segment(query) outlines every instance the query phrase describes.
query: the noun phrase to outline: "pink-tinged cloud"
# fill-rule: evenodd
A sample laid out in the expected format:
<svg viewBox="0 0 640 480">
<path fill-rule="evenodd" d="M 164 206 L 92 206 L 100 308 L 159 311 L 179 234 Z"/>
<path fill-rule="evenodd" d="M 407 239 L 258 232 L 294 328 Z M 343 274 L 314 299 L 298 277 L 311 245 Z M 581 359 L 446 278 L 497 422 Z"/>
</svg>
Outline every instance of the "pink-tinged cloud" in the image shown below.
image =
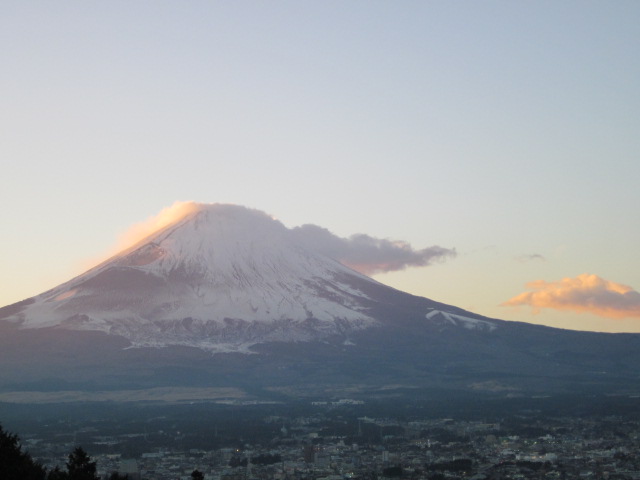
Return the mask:
<svg viewBox="0 0 640 480">
<path fill-rule="evenodd" d="M 640 293 L 628 286 L 609 281 L 593 274 L 583 274 L 573 278 L 565 278 L 556 282 L 548 282 L 541 280 L 528 283 L 526 287 L 534 291 L 522 293 L 504 303 L 505 306 L 520 306 L 527 305 L 532 307 L 534 313 L 539 313 L 541 309 L 546 308 L 569 311 L 580 313 L 590 313 L 607 318 L 626 318 L 631 317 L 640 318 Z"/>
<path fill-rule="evenodd" d="M 164 209 L 159 213 L 142 222 L 137 223 L 128 228 L 124 233 L 119 236 L 118 243 L 115 248 L 115 252 L 123 250 L 132 246 L 146 237 L 151 234 L 177 221 L 198 209 L 199 204 L 192 201 L 178 201 L 171 206 Z"/>
<path fill-rule="evenodd" d="M 198 203 L 191 201 L 178 201 L 171 206 L 164 209 L 159 213 L 131 226 L 119 236 L 117 242 L 105 253 L 95 258 L 88 259 L 81 264 L 82 269 L 90 268 L 104 261 L 114 255 L 126 249 L 131 247 L 151 234 L 177 221 L 198 208 Z"/>
</svg>

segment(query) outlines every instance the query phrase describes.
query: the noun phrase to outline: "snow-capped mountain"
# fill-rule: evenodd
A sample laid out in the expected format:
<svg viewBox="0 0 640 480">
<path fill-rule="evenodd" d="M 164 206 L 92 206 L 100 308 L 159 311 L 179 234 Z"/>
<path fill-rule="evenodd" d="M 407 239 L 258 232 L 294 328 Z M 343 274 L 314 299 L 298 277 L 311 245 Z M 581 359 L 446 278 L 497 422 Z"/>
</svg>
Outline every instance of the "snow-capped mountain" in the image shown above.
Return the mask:
<svg viewBox="0 0 640 480">
<path fill-rule="evenodd" d="M 499 392 L 541 391 L 592 388 L 640 392 L 640 335 L 616 335 L 568 331 L 486 318 L 461 309 L 395 290 L 351 269 L 316 249 L 316 245 L 262 212 L 232 205 L 191 205 L 181 216 L 89 271 L 53 289 L 0 310 L 0 389 L 33 388 L 34 384 L 63 389 L 73 385 L 91 389 L 172 386 L 230 386 L 303 395 L 318 392 L 378 389 L 384 391 L 424 388 L 486 389 Z"/>
<path fill-rule="evenodd" d="M 259 211 L 233 205 L 198 205 L 183 217 L 98 266 L 66 283 L 38 296 L 20 312 L 7 318 L 26 328 L 56 327 L 79 330 L 95 330 L 125 337 L 135 346 L 190 345 L 214 351 L 242 351 L 253 344 L 271 340 L 302 341 L 365 328 L 377 323 L 368 313 L 364 302 L 368 297 L 355 283 L 376 282 L 302 245 L 282 223 Z"/>
</svg>

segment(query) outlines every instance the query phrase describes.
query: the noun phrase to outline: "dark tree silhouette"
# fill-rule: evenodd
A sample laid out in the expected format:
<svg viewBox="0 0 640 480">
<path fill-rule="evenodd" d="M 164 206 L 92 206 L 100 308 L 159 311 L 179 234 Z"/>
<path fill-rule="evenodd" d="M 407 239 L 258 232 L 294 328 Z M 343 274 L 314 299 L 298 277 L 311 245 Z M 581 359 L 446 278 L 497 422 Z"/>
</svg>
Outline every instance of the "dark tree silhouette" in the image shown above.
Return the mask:
<svg viewBox="0 0 640 480">
<path fill-rule="evenodd" d="M 258 465 L 271 465 L 276 463 L 280 463 L 282 460 L 281 455 L 277 454 L 261 454 L 251 458 L 251 463 Z"/>
<path fill-rule="evenodd" d="M 61 469 L 57 466 L 52 470 L 50 470 L 47 476 L 47 480 L 68 480 L 69 478 L 68 473 L 64 471 L 60 470 Z"/>
<path fill-rule="evenodd" d="M 194 480 L 204 480 L 204 475 L 199 470 L 195 469 L 191 474 L 191 478 Z"/>
<path fill-rule="evenodd" d="M 121 475 L 120 473 L 116 472 L 112 472 L 110 476 L 109 475 L 108 480 L 127 480 L 129 479 L 128 475 Z"/>
<path fill-rule="evenodd" d="M 38 463 L 34 461 L 28 453 L 22 451 L 18 436 L 5 432 L 0 424 L 0 478 L 4 480 L 46 480 L 46 470 Z"/>
<path fill-rule="evenodd" d="M 75 448 L 69 456 L 66 465 L 68 471 L 63 471 L 57 466 L 48 472 L 42 465 L 34 461 L 27 452 L 22 452 L 18 436 L 4 431 L 0 424 L 0 480 L 100 480 L 96 473 L 96 462 L 91 462 L 88 454 L 80 447 Z M 108 480 L 128 480 L 128 476 L 113 472 Z M 195 478 L 202 480 L 204 476 L 200 476 Z"/>
<path fill-rule="evenodd" d="M 100 480 L 96 473 L 96 462 L 91 462 L 88 454 L 80 447 L 76 447 L 70 455 L 69 455 L 67 464 L 68 476 L 69 480 Z"/>
</svg>

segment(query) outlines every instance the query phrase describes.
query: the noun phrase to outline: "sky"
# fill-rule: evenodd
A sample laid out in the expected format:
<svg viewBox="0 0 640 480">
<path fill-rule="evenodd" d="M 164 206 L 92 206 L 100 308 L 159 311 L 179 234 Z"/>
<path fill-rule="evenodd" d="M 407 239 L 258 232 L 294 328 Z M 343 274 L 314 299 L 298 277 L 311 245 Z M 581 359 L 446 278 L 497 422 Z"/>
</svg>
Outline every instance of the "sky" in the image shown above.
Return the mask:
<svg viewBox="0 0 640 480">
<path fill-rule="evenodd" d="M 415 252 L 439 247 L 450 254 L 368 272 L 384 284 L 491 317 L 582 330 L 640 333 L 640 187 L 640 3 L 636 1 L 347 1 L 158 1 L 5 1 L 0 3 L 0 156 L 2 163 L 0 182 L 0 306 L 36 295 L 83 272 L 108 253 L 127 230 L 179 201 L 239 204 L 267 212 L 291 228 L 312 223 L 343 239 L 367 237 Z"/>
</svg>

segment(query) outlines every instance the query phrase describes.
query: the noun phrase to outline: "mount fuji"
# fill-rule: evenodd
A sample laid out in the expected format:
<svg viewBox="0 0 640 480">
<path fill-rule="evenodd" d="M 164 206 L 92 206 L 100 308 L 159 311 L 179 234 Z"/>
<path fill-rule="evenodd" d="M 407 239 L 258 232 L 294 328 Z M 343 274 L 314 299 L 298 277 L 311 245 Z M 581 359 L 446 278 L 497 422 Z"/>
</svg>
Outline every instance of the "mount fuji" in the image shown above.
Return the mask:
<svg viewBox="0 0 640 480">
<path fill-rule="evenodd" d="M 178 218 L 80 276 L 39 295 L 0 309 L 0 392 L 34 389 L 68 390 L 133 389 L 164 387 L 234 387 L 249 395 L 317 395 L 349 391 L 355 394 L 440 388 L 474 390 L 513 395 L 528 392 L 566 391 L 578 388 L 633 393 L 640 388 L 640 335 L 576 332 L 492 319 L 390 288 L 354 270 L 317 249 L 314 243 L 262 212 L 238 206 L 193 204 Z"/>
<path fill-rule="evenodd" d="M 248 351 L 252 345 L 272 341 L 307 341 L 366 328 L 376 324 L 376 320 L 366 313 L 368 297 L 359 286 L 375 282 L 331 259 L 305 248 L 284 225 L 261 212 L 232 205 L 200 205 L 182 218 L 100 265 L 64 284 L 29 300 L 29 304 L 6 318 L 28 329 L 52 327 L 74 330 L 99 331 L 124 337 L 135 347 L 181 345 L 200 348 L 214 352 Z"/>
</svg>

